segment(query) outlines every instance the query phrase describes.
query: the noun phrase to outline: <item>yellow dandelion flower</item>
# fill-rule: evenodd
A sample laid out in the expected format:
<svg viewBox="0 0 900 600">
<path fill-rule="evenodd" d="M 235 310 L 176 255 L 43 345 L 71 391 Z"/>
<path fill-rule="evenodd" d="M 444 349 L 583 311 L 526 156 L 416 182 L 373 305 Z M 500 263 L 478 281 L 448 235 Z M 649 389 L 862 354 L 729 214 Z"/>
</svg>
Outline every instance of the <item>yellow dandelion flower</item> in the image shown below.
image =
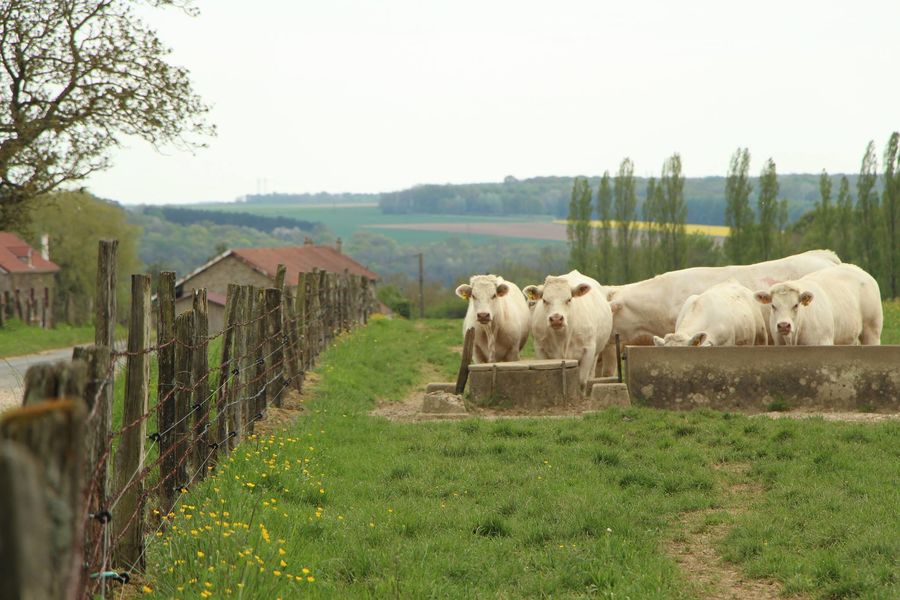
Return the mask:
<svg viewBox="0 0 900 600">
<path fill-rule="evenodd" d="M 143 593 L 148 594 L 152 593 L 154 591 L 153 590 L 150 586 L 144 585 L 142 589 Z"/>
<path fill-rule="evenodd" d="M 205 554 L 203 551 L 199 550 L 196 553 L 197 557 L 202 558 L 206 555 Z"/>
<path fill-rule="evenodd" d="M 281 576 L 281 571 L 277 570 L 273 570 L 273 575 L 277 577 Z"/>
<path fill-rule="evenodd" d="M 315 578 L 311 575 L 307 577 L 307 581 L 311 583 L 315 581 Z"/>
</svg>

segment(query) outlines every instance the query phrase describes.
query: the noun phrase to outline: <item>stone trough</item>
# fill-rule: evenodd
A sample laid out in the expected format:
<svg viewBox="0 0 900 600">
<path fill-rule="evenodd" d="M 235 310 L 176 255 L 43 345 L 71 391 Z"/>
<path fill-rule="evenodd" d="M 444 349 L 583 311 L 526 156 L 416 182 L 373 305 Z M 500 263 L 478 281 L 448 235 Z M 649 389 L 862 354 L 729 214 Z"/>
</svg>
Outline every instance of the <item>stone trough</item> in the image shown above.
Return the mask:
<svg viewBox="0 0 900 600">
<path fill-rule="evenodd" d="M 718 410 L 767 411 L 778 405 L 779 409 L 819 409 L 849 411 L 900 411 L 900 346 L 730 347 L 656 347 L 630 346 L 626 348 L 628 389 L 634 404 L 669 409 L 686 410 L 704 407 Z"/>
<path fill-rule="evenodd" d="M 550 407 L 563 407 L 574 404 L 581 399 L 580 384 L 578 378 L 578 365 L 576 360 L 557 359 L 559 360 L 526 360 L 511 362 L 473 364 L 469 366 L 469 401 L 474 406 L 482 408 L 495 408 L 542 409 Z"/>
</svg>

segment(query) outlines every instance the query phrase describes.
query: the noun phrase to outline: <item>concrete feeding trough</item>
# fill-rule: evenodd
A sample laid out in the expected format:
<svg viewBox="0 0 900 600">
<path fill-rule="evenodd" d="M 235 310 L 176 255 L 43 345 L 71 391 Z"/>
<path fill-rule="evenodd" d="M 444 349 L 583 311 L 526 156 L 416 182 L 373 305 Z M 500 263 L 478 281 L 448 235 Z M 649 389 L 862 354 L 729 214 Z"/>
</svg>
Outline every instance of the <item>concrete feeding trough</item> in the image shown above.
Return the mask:
<svg viewBox="0 0 900 600">
<path fill-rule="evenodd" d="M 618 377 L 603 377 L 603 378 L 588 379 L 588 389 L 591 389 L 590 397 L 592 408 L 596 410 L 616 406 L 631 406 L 627 385 L 619 381 Z"/>
<path fill-rule="evenodd" d="M 720 410 L 768 411 L 774 403 L 793 410 L 807 408 L 858 411 L 900 411 L 900 346 L 827 346 L 675 347 L 628 346 L 627 351 L 627 382 L 633 403 L 660 408 L 685 410 L 704 407 Z"/>
<path fill-rule="evenodd" d="M 563 407 L 575 404 L 581 399 L 580 384 L 578 378 L 578 364 L 576 360 L 555 359 L 557 360 L 526 360 L 511 362 L 473 364 L 468 366 L 469 382 L 469 402 L 474 406 L 482 408 L 509 409 L 540 409 L 552 407 Z"/>
</svg>

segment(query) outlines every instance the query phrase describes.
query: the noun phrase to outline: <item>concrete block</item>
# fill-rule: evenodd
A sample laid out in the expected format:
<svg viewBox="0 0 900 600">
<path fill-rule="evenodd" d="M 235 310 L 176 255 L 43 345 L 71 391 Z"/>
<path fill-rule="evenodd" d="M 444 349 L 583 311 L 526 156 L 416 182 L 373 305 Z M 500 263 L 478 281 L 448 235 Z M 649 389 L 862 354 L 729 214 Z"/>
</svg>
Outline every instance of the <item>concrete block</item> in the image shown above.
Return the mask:
<svg viewBox="0 0 900 600">
<path fill-rule="evenodd" d="M 423 399 L 422 412 L 430 414 L 465 414 L 467 411 L 461 398 L 454 394 L 441 391 L 433 391 L 425 395 Z"/>
<path fill-rule="evenodd" d="M 591 389 L 591 404 L 594 409 L 600 409 L 615 406 L 630 406 L 631 404 L 627 385 L 623 383 L 618 383 L 617 378 L 615 383 L 595 383 Z"/>
<path fill-rule="evenodd" d="M 426 389 L 426 393 L 437 392 L 446 392 L 451 394 L 455 392 L 456 384 L 452 382 L 433 382 L 427 384 Z"/>
<path fill-rule="evenodd" d="M 555 406 L 566 406 L 577 402 L 582 397 L 578 377 L 577 360 L 532 360 L 500 363 L 486 363 L 471 365 L 469 374 L 470 388 L 469 400 L 474 406 L 498 409 L 539 409 Z"/>
</svg>

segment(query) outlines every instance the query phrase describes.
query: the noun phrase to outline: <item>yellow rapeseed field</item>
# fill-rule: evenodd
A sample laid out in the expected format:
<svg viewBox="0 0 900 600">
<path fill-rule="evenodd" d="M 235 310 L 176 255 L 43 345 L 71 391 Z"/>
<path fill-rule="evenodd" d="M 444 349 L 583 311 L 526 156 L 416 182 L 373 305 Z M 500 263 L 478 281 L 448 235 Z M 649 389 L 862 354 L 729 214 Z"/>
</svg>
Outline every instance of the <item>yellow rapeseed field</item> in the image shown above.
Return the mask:
<svg viewBox="0 0 900 600">
<path fill-rule="evenodd" d="M 698 233 L 718 237 L 728 237 L 730 233 L 730 228 L 726 226 L 722 226 L 695 224 L 685 224 L 686 233 Z M 632 221 L 632 228 L 640 230 L 648 230 L 653 224 L 642 221 Z M 602 227 L 601 221 L 593 220 L 590 223 L 591 227 L 598 228 Z M 568 225 L 568 220 L 554 220 L 554 223 Z M 618 227 L 618 221 L 611 221 L 611 227 L 614 228 Z"/>
</svg>

